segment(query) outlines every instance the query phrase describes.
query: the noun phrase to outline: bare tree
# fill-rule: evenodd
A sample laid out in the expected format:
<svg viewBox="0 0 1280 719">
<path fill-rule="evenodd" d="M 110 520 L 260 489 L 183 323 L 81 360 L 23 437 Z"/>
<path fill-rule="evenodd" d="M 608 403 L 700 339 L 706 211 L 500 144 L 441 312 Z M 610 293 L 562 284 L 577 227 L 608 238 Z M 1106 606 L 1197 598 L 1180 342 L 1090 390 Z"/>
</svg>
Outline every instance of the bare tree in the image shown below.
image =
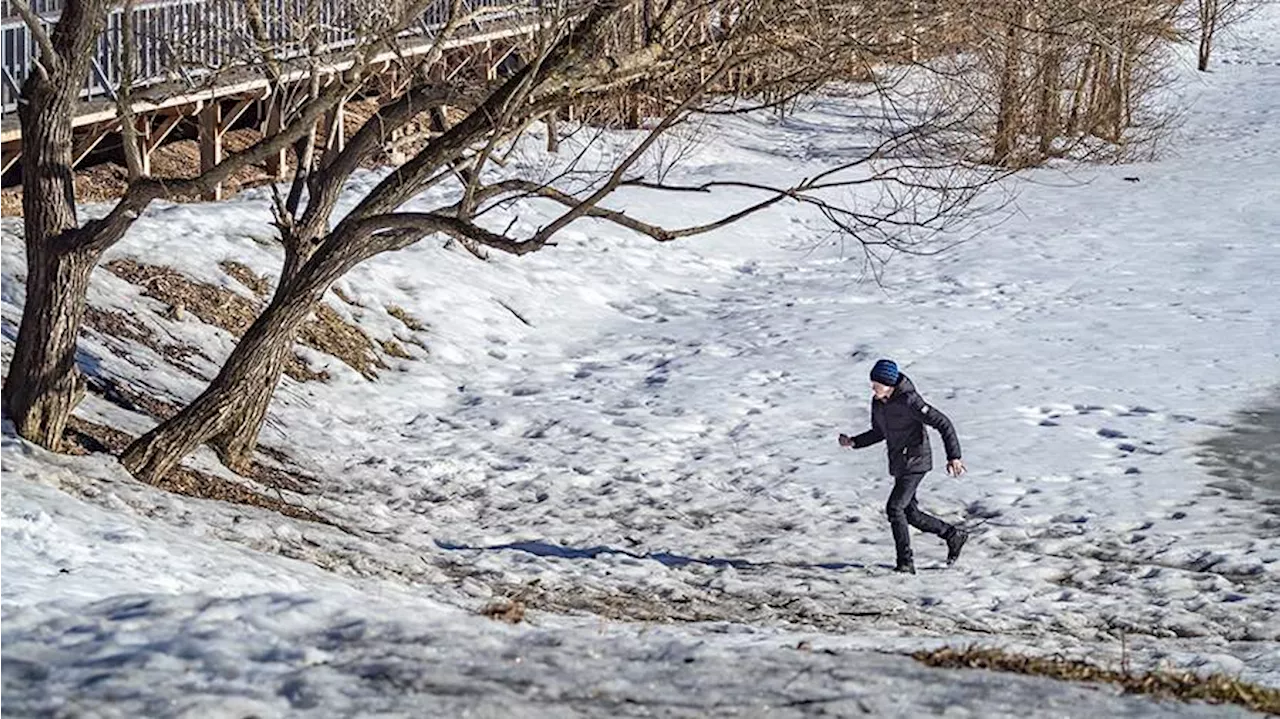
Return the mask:
<svg viewBox="0 0 1280 719">
<path fill-rule="evenodd" d="M 131 90 L 136 36 L 128 15 L 125 22 L 123 76 L 117 106 L 123 125 L 130 184 L 107 216 L 80 224 L 73 189 L 73 114 L 94 54 L 91 50 L 113 8 L 113 0 L 68 0 L 51 32 L 25 0 L 12 0 L 39 47 L 33 72 L 24 83 L 18 109 L 23 141 L 22 155 L 24 230 L 27 259 L 26 301 L 4 390 L 4 407 L 20 435 L 43 446 L 58 449 L 70 414 L 85 393 L 85 383 L 75 364 L 75 353 L 90 274 L 104 252 L 121 239 L 140 214 L 156 199 L 193 196 L 212 191 L 243 167 L 263 162 L 312 135 L 319 120 L 360 86 L 372 61 L 396 49 L 397 36 L 420 17 L 432 0 L 383 4 L 383 12 L 365 14 L 358 46 L 345 57 L 329 57 L 331 66 L 345 68 L 328 72 L 322 89 L 318 70 L 308 96 L 289 103 L 285 84 L 277 81 L 275 90 L 290 104 L 278 126 L 254 145 L 230 156 L 191 180 L 161 180 L 143 176 L 137 156 Z M 222 68 L 244 73 L 263 73 L 278 81 L 284 72 L 299 72 L 296 60 L 292 66 L 275 60 L 262 47 L 248 44 L 246 49 L 263 53 L 249 64 L 231 62 Z M 437 38 L 441 43 L 449 34 L 443 31 Z"/>
<path fill-rule="evenodd" d="M 949 32 L 936 29 L 932 36 L 944 38 L 947 50 L 923 57 L 919 64 L 934 73 L 941 91 L 974 108 L 973 138 L 980 154 L 994 164 L 1012 168 L 1032 166 L 1054 158 L 1109 159 L 1134 150 L 1159 137 L 1169 123 L 1152 99 L 1166 81 L 1170 50 L 1178 39 L 1179 0 L 1142 0 L 1136 3 L 1109 0 L 1052 0 L 1030 3 L 1020 0 L 1001 0 L 993 4 L 957 7 L 947 13 Z"/>
<path fill-rule="evenodd" d="M 1214 41 L 1219 31 L 1243 20 L 1262 6 L 1263 0 L 1195 0 L 1195 11 L 1196 33 L 1198 38 L 1197 49 L 1197 67 L 1199 71 L 1207 72 Z"/>
<path fill-rule="evenodd" d="M 584 13 L 549 22 L 519 69 L 476 101 L 449 83 L 422 79 L 381 109 L 377 121 L 365 125 L 342 151 L 327 155 L 314 172 L 296 176 L 289 194 L 275 197 L 275 219 L 285 250 L 284 272 L 271 302 L 245 334 L 209 387 L 185 408 L 134 442 L 120 457 L 125 466 L 144 481 L 162 476 L 202 443 L 209 443 L 232 469 L 248 462 L 294 336 L 333 282 L 360 262 L 436 235 L 519 256 L 545 249 L 568 224 L 585 219 L 614 223 L 662 243 L 723 228 L 783 202 L 803 202 L 824 214 L 834 229 L 873 247 L 910 248 L 916 233 L 937 230 L 959 216 L 996 174 L 930 150 L 929 138 L 944 135 L 945 121 L 932 113 L 887 124 L 865 154 L 791 185 L 774 186 L 730 179 L 696 186 L 674 185 L 646 174 L 646 159 L 665 151 L 659 142 L 673 129 L 701 115 L 773 107 L 832 78 L 831 56 L 855 48 L 847 36 L 831 30 L 806 34 L 825 4 L 780 0 L 611 0 L 592 3 Z M 550 114 L 625 97 L 646 112 L 648 130 L 635 146 L 584 181 L 579 154 L 555 177 L 539 180 L 492 171 L 492 165 L 533 122 Z M 390 173 L 342 218 L 333 217 L 339 194 L 354 169 L 377 148 L 379 134 L 395 130 L 425 106 L 444 102 L 467 109 L 466 115 Z M 655 192 L 733 192 L 740 204 L 720 218 L 687 227 L 669 227 L 608 207 L 604 201 L 622 187 Z M 544 203 L 560 208 L 560 215 L 537 230 L 520 237 L 498 218 L 517 201 Z M 437 185 L 453 188 L 448 198 L 431 209 L 404 210 L 405 203 Z M 865 206 L 854 200 L 856 188 L 882 188 Z M 833 45 L 814 43 L 814 36 L 830 37 Z"/>
</svg>

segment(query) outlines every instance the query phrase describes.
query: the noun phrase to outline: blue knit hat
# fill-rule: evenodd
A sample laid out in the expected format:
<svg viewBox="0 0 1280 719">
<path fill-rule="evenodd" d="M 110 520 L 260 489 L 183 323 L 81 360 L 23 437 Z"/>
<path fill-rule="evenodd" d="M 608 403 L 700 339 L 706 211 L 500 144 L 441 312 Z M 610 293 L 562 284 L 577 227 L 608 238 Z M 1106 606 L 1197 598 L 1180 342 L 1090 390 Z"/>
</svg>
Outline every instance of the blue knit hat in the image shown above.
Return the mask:
<svg viewBox="0 0 1280 719">
<path fill-rule="evenodd" d="M 896 386 L 900 378 L 900 372 L 898 366 L 893 361 L 886 359 L 879 359 L 870 372 L 870 380 L 887 386 Z"/>
</svg>

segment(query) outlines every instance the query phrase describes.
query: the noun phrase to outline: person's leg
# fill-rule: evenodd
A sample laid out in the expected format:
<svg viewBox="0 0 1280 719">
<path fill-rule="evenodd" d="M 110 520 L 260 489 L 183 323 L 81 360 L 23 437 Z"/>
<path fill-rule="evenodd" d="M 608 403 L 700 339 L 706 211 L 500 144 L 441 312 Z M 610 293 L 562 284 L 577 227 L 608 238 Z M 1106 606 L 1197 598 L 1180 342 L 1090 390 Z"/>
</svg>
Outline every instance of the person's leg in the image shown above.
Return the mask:
<svg viewBox="0 0 1280 719">
<path fill-rule="evenodd" d="M 905 510 L 906 521 L 912 526 L 923 532 L 940 536 L 946 540 L 955 530 L 954 526 L 942 520 L 919 509 L 916 497 L 912 496 Z"/>
<path fill-rule="evenodd" d="M 912 563 L 907 513 L 907 508 L 913 504 L 917 487 L 925 474 L 913 473 L 896 477 L 894 486 L 886 505 L 886 514 L 889 521 L 895 545 L 897 564 L 901 568 Z"/>
<path fill-rule="evenodd" d="M 968 537 L 967 532 L 919 509 L 916 497 L 913 493 L 904 511 L 907 523 L 923 532 L 937 535 L 945 541 L 948 549 L 947 564 L 950 565 L 956 562 Z"/>
</svg>

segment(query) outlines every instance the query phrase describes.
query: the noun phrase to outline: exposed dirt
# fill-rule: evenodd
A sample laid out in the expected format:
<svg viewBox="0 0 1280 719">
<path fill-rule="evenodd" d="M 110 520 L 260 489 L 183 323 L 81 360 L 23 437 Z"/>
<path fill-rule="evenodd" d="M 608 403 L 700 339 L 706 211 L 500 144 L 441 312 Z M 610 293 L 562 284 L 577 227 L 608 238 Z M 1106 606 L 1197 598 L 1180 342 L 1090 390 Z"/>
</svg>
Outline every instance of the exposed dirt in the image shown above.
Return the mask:
<svg viewBox="0 0 1280 719">
<path fill-rule="evenodd" d="M 1038 658 L 1009 653 L 1002 650 L 971 647 L 964 649 L 947 648 L 914 653 L 914 658 L 930 666 L 952 668 L 973 668 L 1052 677 L 1061 680 L 1117 684 L 1127 693 L 1150 695 L 1187 701 L 1203 701 L 1216 704 L 1237 704 L 1259 712 L 1275 715 L 1280 713 L 1280 690 L 1259 686 L 1220 674 L 1201 676 L 1188 672 L 1171 672 L 1131 673 L 1126 670 L 1105 669 L 1086 662 L 1061 658 Z"/>
<path fill-rule="evenodd" d="M 228 480 L 187 467 L 179 467 L 155 484 L 158 488 L 187 496 L 258 507 L 297 519 L 327 524 L 333 523 L 310 510 L 288 503 L 281 497 L 273 497 Z M 127 433 L 73 415 L 69 422 L 65 437 L 73 453 L 105 452 L 115 454 L 122 452 L 135 438 Z M 288 477 L 291 484 L 304 487 L 305 482 L 292 477 L 283 470 L 269 470 L 268 473 L 276 482 L 263 482 L 267 487 L 289 489 L 280 483 L 280 477 Z M 255 462 L 255 469 L 262 466 Z"/>
<path fill-rule="evenodd" d="M 117 276 L 144 289 L 144 294 L 170 305 L 170 317 L 177 320 L 187 311 L 205 323 L 218 327 L 237 337 L 241 337 L 262 310 L 262 301 L 270 290 L 270 282 L 241 263 L 230 261 L 222 263 L 221 268 L 260 297 L 255 301 L 225 287 L 196 281 L 166 266 L 144 264 L 131 259 L 118 259 L 104 264 L 106 269 Z M 387 367 L 378 354 L 376 344 L 358 327 L 346 321 L 328 305 L 321 304 L 313 317 L 300 329 L 298 342 L 339 359 L 369 379 L 376 378 L 378 369 Z M 286 366 L 286 373 L 297 381 L 328 380 L 328 372 L 311 370 L 303 359 L 295 355 Z"/>
</svg>

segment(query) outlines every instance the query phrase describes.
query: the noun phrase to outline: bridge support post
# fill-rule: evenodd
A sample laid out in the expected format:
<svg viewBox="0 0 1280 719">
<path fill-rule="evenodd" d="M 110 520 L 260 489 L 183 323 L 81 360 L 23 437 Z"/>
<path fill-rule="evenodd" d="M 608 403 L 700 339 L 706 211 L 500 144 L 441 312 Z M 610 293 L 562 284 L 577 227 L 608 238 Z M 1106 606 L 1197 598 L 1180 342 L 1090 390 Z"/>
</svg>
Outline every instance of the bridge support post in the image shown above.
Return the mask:
<svg viewBox="0 0 1280 719">
<path fill-rule="evenodd" d="M 345 146 L 345 130 L 344 125 L 346 100 L 344 99 L 325 114 L 324 125 L 324 147 L 326 151 L 341 152 Z"/>
<path fill-rule="evenodd" d="M 266 100 L 267 106 L 265 114 L 266 118 L 264 136 L 269 137 L 279 133 L 283 130 L 284 104 L 279 93 L 272 93 Z M 273 152 L 266 160 L 266 170 L 273 179 L 279 181 L 285 178 L 287 166 L 287 149 L 282 149 L 277 152 Z"/>
<path fill-rule="evenodd" d="M 153 145 L 152 140 L 153 124 L 151 115 L 142 115 L 135 118 L 137 130 L 137 137 L 140 172 L 143 177 L 149 177 L 152 171 L 151 164 Z"/>
<path fill-rule="evenodd" d="M 202 173 L 211 169 L 223 159 L 223 134 L 221 104 L 215 100 L 207 103 L 199 114 L 199 125 L 200 169 Z M 221 200 L 223 195 L 221 182 L 205 193 L 204 200 L 215 201 Z"/>
</svg>

